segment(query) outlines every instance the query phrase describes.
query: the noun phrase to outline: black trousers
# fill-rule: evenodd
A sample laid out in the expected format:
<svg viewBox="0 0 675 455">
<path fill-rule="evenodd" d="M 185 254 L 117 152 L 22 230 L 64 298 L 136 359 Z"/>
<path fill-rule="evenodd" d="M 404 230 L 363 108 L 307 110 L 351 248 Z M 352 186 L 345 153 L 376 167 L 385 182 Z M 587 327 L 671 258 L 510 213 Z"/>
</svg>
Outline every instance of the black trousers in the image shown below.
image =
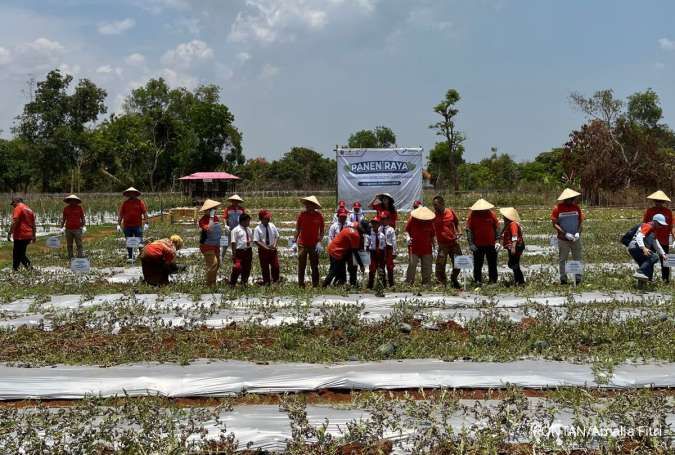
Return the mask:
<svg viewBox="0 0 675 455">
<path fill-rule="evenodd" d="M 520 262 L 521 254 L 518 253 L 514 254 L 508 249 L 508 267 L 512 269 L 514 273 L 514 282 L 517 284 L 524 284 L 525 282 L 524 277 L 522 271 L 520 267 Z"/>
<path fill-rule="evenodd" d="M 327 287 L 334 283 L 336 285 L 342 285 L 346 283 L 347 279 L 347 263 L 346 258 L 338 259 L 330 256 L 330 265 L 328 273 L 323 283 L 323 287 Z"/>
<path fill-rule="evenodd" d="M 661 258 L 660 257 L 661 270 L 662 274 L 662 278 L 664 282 L 669 282 L 670 280 L 670 268 L 664 267 L 663 259 Z M 661 246 L 666 254 L 669 254 L 669 246 L 668 244 L 664 245 L 662 244 Z"/>
<path fill-rule="evenodd" d="M 31 263 L 26 254 L 28 245 L 31 243 L 31 240 L 14 240 L 13 245 L 13 268 L 16 272 L 22 263 L 28 270 L 32 267 Z"/>
<path fill-rule="evenodd" d="M 474 281 L 478 283 L 482 283 L 482 268 L 486 258 L 488 265 L 489 283 L 496 283 L 498 279 L 497 264 L 497 253 L 494 246 L 479 246 L 474 254 Z"/>
</svg>

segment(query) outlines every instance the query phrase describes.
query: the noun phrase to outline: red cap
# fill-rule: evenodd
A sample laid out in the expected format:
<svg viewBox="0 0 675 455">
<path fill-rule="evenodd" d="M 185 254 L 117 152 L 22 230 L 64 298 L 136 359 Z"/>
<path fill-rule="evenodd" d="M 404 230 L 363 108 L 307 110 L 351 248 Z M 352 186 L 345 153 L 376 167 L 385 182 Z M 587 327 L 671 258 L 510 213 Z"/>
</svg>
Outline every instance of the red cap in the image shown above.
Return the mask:
<svg viewBox="0 0 675 455">
<path fill-rule="evenodd" d="M 357 201 L 353 203 L 353 208 L 359 208 L 360 210 L 361 206 L 361 203 L 358 201 Z"/>
<path fill-rule="evenodd" d="M 340 200 L 338 203 L 338 207 L 342 207 L 340 208 L 346 207 L 346 202 L 344 200 Z"/>
<path fill-rule="evenodd" d="M 272 214 L 269 210 L 263 209 L 264 210 L 260 210 L 258 215 L 260 219 L 264 218 L 268 219 L 271 219 L 272 215 Z"/>
<path fill-rule="evenodd" d="M 341 207 L 337 210 L 337 216 L 348 216 L 349 212 L 345 209 Z"/>
</svg>

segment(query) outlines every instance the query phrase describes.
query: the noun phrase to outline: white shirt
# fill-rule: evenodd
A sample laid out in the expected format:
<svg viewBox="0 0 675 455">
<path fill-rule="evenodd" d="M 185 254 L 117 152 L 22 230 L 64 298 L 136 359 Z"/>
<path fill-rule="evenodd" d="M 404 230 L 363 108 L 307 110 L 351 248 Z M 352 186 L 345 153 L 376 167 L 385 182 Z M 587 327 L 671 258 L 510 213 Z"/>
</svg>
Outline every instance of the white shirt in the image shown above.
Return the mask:
<svg viewBox="0 0 675 455">
<path fill-rule="evenodd" d="M 385 234 L 378 230 L 379 231 L 371 231 L 371 234 L 366 237 L 366 249 L 370 251 L 375 251 L 376 249 L 380 251 L 384 251 L 386 244 Z"/>
<path fill-rule="evenodd" d="M 269 222 L 266 230 L 266 226 L 261 223 L 257 225 L 253 233 L 253 242 L 259 242 L 268 246 L 272 246 L 277 244 L 279 237 L 279 233 L 276 227 L 273 223 Z M 267 243 L 267 237 L 269 231 L 269 243 Z"/>
<path fill-rule="evenodd" d="M 364 214 L 362 210 L 358 210 L 360 211 L 358 213 L 354 212 L 351 212 L 349 216 L 349 221 L 353 223 L 354 222 L 359 222 L 364 219 Z"/>
<path fill-rule="evenodd" d="M 386 242 L 386 246 L 392 247 L 393 251 L 392 251 L 395 256 L 397 251 L 396 236 L 395 229 L 388 225 L 379 227 L 379 232 L 383 234 Z"/>
<path fill-rule="evenodd" d="M 335 221 L 330 227 L 329 229 L 328 236 L 328 241 L 331 242 L 337 235 L 341 230 L 348 226 L 349 226 L 349 224 L 346 220 L 344 224 L 340 225 L 339 221 Z"/>
<path fill-rule="evenodd" d="M 235 245 L 235 250 L 241 250 L 246 249 L 251 247 L 252 236 L 252 232 L 250 228 L 245 228 L 239 224 L 231 231 L 230 236 L 230 243 Z"/>
</svg>

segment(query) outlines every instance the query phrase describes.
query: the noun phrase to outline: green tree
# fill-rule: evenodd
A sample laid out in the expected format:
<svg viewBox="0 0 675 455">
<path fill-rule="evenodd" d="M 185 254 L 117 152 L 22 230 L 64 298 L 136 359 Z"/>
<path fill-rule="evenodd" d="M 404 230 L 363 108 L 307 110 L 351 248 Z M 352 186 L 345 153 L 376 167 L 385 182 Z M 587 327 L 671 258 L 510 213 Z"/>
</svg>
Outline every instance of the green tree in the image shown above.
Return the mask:
<svg viewBox="0 0 675 455">
<path fill-rule="evenodd" d="M 348 146 L 351 148 L 389 148 L 395 146 L 396 142 L 396 135 L 390 128 L 383 126 L 379 126 L 372 130 L 361 130 L 354 133 L 348 138 Z"/>
<path fill-rule="evenodd" d="M 336 164 L 335 160 L 327 158 L 315 151 L 304 147 L 294 147 L 279 160 L 271 163 L 269 171 L 269 176 L 274 176 L 274 180 L 291 188 L 316 188 L 334 184 L 336 177 Z"/>
<path fill-rule="evenodd" d="M 642 128 L 649 129 L 656 129 L 659 125 L 659 121 L 662 119 L 663 113 L 658 95 L 650 88 L 643 92 L 636 92 L 628 97 L 627 108 L 627 119 L 631 122 L 636 124 Z"/>
<path fill-rule="evenodd" d="M 31 182 L 32 172 L 27 156 L 29 147 L 19 139 L 5 140 L 0 138 L 0 184 L 5 191 L 18 192 L 27 192 Z"/>
<path fill-rule="evenodd" d="M 446 94 L 444 100 L 435 106 L 434 110 L 442 119 L 429 127 L 436 130 L 436 134 L 443 137 L 447 146 L 447 174 L 453 186 L 455 191 L 459 190 L 458 166 L 462 163 L 463 148 L 462 144 L 465 140 L 464 134 L 456 128 L 455 119 L 460 110 L 455 106 L 461 99 L 458 91 L 454 89 L 449 89 Z"/>
</svg>

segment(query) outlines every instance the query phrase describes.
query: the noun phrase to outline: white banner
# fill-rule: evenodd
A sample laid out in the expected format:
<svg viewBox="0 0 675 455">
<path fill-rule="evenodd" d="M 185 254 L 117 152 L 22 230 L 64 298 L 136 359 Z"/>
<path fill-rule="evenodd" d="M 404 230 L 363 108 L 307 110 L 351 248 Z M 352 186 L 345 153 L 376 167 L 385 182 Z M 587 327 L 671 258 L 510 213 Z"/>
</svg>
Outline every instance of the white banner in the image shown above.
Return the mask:
<svg viewBox="0 0 675 455">
<path fill-rule="evenodd" d="M 389 193 L 394 199 L 397 210 L 409 211 L 414 201 L 421 198 L 422 188 L 423 152 L 421 148 L 361 149 L 338 148 L 336 152 L 338 189 L 338 199 L 346 201 L 349 208 L 354 201 L 360 201 L 364 206 L 370 202 L 377 193 Z"/>
</svg>

